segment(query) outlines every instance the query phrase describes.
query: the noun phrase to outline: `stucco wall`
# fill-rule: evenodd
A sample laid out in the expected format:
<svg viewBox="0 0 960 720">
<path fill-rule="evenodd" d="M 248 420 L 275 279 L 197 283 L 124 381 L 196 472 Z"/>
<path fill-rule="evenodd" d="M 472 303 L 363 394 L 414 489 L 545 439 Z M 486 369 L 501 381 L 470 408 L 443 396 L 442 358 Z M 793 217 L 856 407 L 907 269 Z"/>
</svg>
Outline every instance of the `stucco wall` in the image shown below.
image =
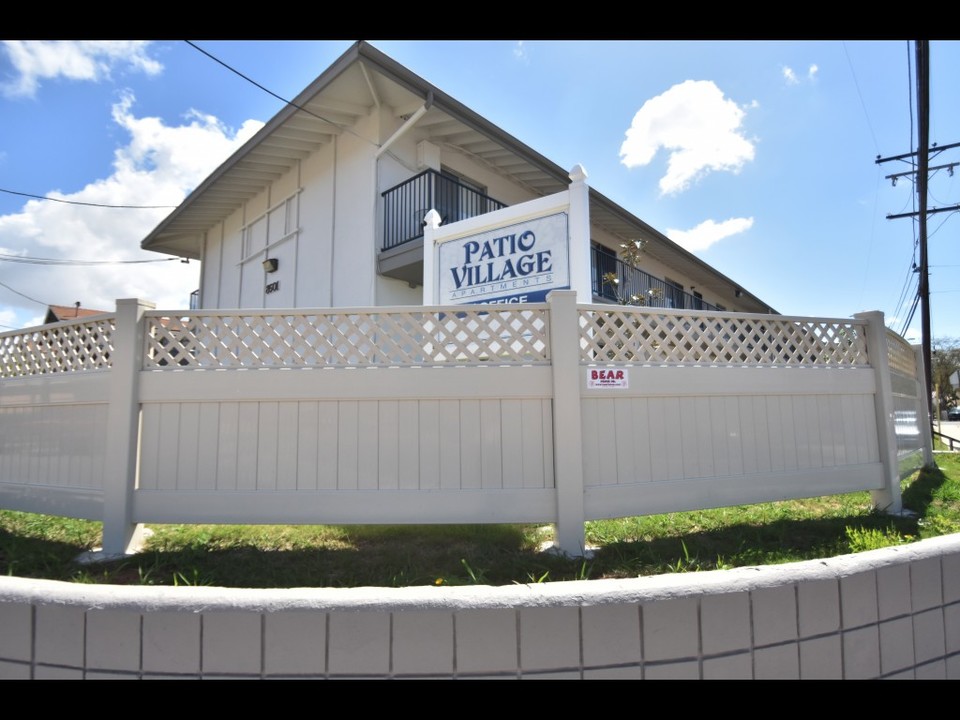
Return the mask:
<svg viewBox="0 0 960 720">
<path fill-rule="evenodd" d="M 94 586 L 0 577 L 0 678 L 281 678 L 285 677 L 452 678 L 875 678 L 960 679 L 960 534 L 889 549 L 794 564 L 624 580 L 571 582 L 524 586 L 255 590 Z"/>
</svg>

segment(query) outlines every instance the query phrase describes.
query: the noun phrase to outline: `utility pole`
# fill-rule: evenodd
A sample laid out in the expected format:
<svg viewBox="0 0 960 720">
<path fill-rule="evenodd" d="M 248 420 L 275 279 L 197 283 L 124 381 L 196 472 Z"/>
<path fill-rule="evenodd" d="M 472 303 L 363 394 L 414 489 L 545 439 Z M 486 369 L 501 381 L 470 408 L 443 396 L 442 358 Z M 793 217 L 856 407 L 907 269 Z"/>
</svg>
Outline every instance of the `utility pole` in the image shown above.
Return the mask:
<svg viewBox="0 0 960 720">
<path fill-rule="evenodd" d="M 927 230 L 927 215 L 935 213 L 960 209 L 960 205 L 929 210 L 927 205 L 929 173 L 931 169 L 947 169 L 952 175 L 955 162 L 930 168 L 929 157 L 931 153 L 937 154 L 946 149 L 960 147 L 960 143 L 939 147 L 929 145 L 929 41 L 919 39 L 916 43 L 916 67 L 918 136 L 917 151 L 885 158 L 876 157 L 877 164 L 895 160 L 917 157 L 916 170 L 887 176 L 895 184 L 898 177 L 915 174 L 918 200 L 917 212 L 888 215 L 888 219 L 904 217 L 917 217 L 920 254 L 918 298 L 921 306 L 922 350 L 928 413 L 932 394 L 932 368 L 929 276 Z"/>
<path fill-rule="evenodd" d="M 929 41 L 920 40 L 916 42 L 918 128 L 918 165 L 917 188 L 919 204 L 918 210 L 919 214 L 918 221 L 920 244 L 920 277 L 919 292 L 921 305 L 922 347 L 927 405 L 929 409 L 932 396 L 931 339 L 929 296 L 929 276 L 927 242 L 927 218 L 929 130 Z"/>
</svg>

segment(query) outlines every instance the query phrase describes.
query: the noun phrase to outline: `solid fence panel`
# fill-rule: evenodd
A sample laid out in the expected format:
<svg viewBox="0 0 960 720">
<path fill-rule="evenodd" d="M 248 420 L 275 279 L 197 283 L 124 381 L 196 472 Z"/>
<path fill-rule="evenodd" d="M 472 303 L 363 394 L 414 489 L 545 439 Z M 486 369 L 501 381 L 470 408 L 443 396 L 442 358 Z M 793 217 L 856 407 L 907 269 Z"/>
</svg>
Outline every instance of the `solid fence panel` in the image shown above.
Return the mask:
<svg viewBox="0 0 960 720">
<path fill-rule="evenodd" d="M 107 420 L 112 346 L 115 318 L 110 314 L 0 334 L 0 506 L 11 509 L 89 519 L 101 519 L 103 511 L 103 478 L 107 452 Z"/>
<path fill-rule="evenodd" d="M 850 320 L 578 304 L 572 291 L 559 291 L 545 305 L 158 312 L 139 301 L 119 301 L 117 314 L 0 335 L 0 502 L 5 507 L 105 519 L 114 549 L 125 545 L 141 522 L 310 523 L 555 522 L 562 549 L 581 551 L 584 520 L 868 490 L 880 501 L 891 493 L 892 476 L 917 468 L 930 454 L 916 351 L 885 328 L 878 312 Z"/>
<path fill-rule="evenodd" d="M 868 320 L 773 317 L 718 312 L 664 311 L 639 308 L 580 306 L 584 478 L 587 517 L 607 517 L 816 496 L 836 492 L 885 489 L 884 460 L 880 453 L 876 407 L 877 373 L 869 363 Z"/>
</svg>

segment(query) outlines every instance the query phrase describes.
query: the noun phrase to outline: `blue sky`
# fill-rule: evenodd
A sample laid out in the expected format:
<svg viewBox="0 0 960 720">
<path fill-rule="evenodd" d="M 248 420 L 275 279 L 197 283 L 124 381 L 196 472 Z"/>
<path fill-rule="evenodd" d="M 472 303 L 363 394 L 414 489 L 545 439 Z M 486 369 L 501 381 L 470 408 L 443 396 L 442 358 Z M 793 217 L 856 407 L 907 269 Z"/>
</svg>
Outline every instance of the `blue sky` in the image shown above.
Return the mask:
<svg viewBox="0 0 960 720">
<path fill-rule="evenodd" d="M 584 165 L 591 185 L 788 315 L 846 317 L 864 310 L 882 310 L 892 328 L 901 332 L 916 288 L 914 221 L 885 216 L 913 210 L 914 189 L 906 177 L 894 185 L 883 176 L 910 169 L 904 162 L 877 165 L 874 159 L 908 152 L 913 147 L 910 68 L 915 49 L 906 41 L 370 41 L 373 45 L 561 166 Z M 88 203 L 173 206 L 282 106 L 280 102 L 182 41 L 108 43 L 7 41 L 0 48 L 0 189 Z M 99 208 L 36 200 L 2 191 L 0 207 L 0 331 L 39 323 L 47 303 L 111 309 L 117 297 L 143 297 L 166 309 L 184 307 L 199 278 L 197 262 L 128 263 L 166 257 L 139 251 L 139 242 L 170 210 Z M 197 41 L 199 46 L 281 96 L 291 99 L 352 44 L 344 41 Z M 929 218 L 933 336 L 960 338 L 960 217 L 946 212 Z M 960 96 L 954 76 L 960 64 L 960 41 L 931 42 L 931 143 L 960 143 Z M 960 204 L 960 179 L 940 170 L 930 181 L 930 206 Z M 129 262 L 115 265 L 59 265 L 12 262 L 8 257 Z M 930 164 L 960 161 L 960 148 L 944 152 Z M 904 334 L 919 339 L 919 311 Z"/>
</svg>

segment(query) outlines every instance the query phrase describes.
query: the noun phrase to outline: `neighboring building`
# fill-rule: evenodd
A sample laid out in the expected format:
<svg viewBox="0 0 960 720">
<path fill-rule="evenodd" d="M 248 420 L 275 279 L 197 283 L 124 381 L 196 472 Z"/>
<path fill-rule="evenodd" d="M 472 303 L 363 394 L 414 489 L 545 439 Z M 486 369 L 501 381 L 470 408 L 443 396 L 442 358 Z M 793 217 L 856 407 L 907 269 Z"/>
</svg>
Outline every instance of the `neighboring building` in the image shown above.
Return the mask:
<svg viewBox="0 0 960 720">
<path fill-rule="evenodd" d="M 98 310 L 85 308 L 78 302 L 71 306 L 49 305 L 43 323 L 47 324 L 108 313 L 113 311 Z"/>
<path fill-rule="evenodd" d="M 327 307 L 415 305 L 423 302 L 423 221 L 428 209 L 437 209 L 446 224 L 565 190 L 570 182 L 569 169 L 561 168 L 368 44 L 359 41 L 210 176 L 141 243 L 147 249 L 202 261 L 201 286 L 190 307 L 214 308 Z M 627 293 L 643 295 L 651 306 L 772 313 L 770 306 L 590 187 L 589 202 L 593 297 L 598 301 L 614 301 L 613 287 L 603 281 L 604 274 L 616 273 Z M 646 241 L 639 268 L 628 267 L 616 256 L 621 244 Z"/>
</svg>

